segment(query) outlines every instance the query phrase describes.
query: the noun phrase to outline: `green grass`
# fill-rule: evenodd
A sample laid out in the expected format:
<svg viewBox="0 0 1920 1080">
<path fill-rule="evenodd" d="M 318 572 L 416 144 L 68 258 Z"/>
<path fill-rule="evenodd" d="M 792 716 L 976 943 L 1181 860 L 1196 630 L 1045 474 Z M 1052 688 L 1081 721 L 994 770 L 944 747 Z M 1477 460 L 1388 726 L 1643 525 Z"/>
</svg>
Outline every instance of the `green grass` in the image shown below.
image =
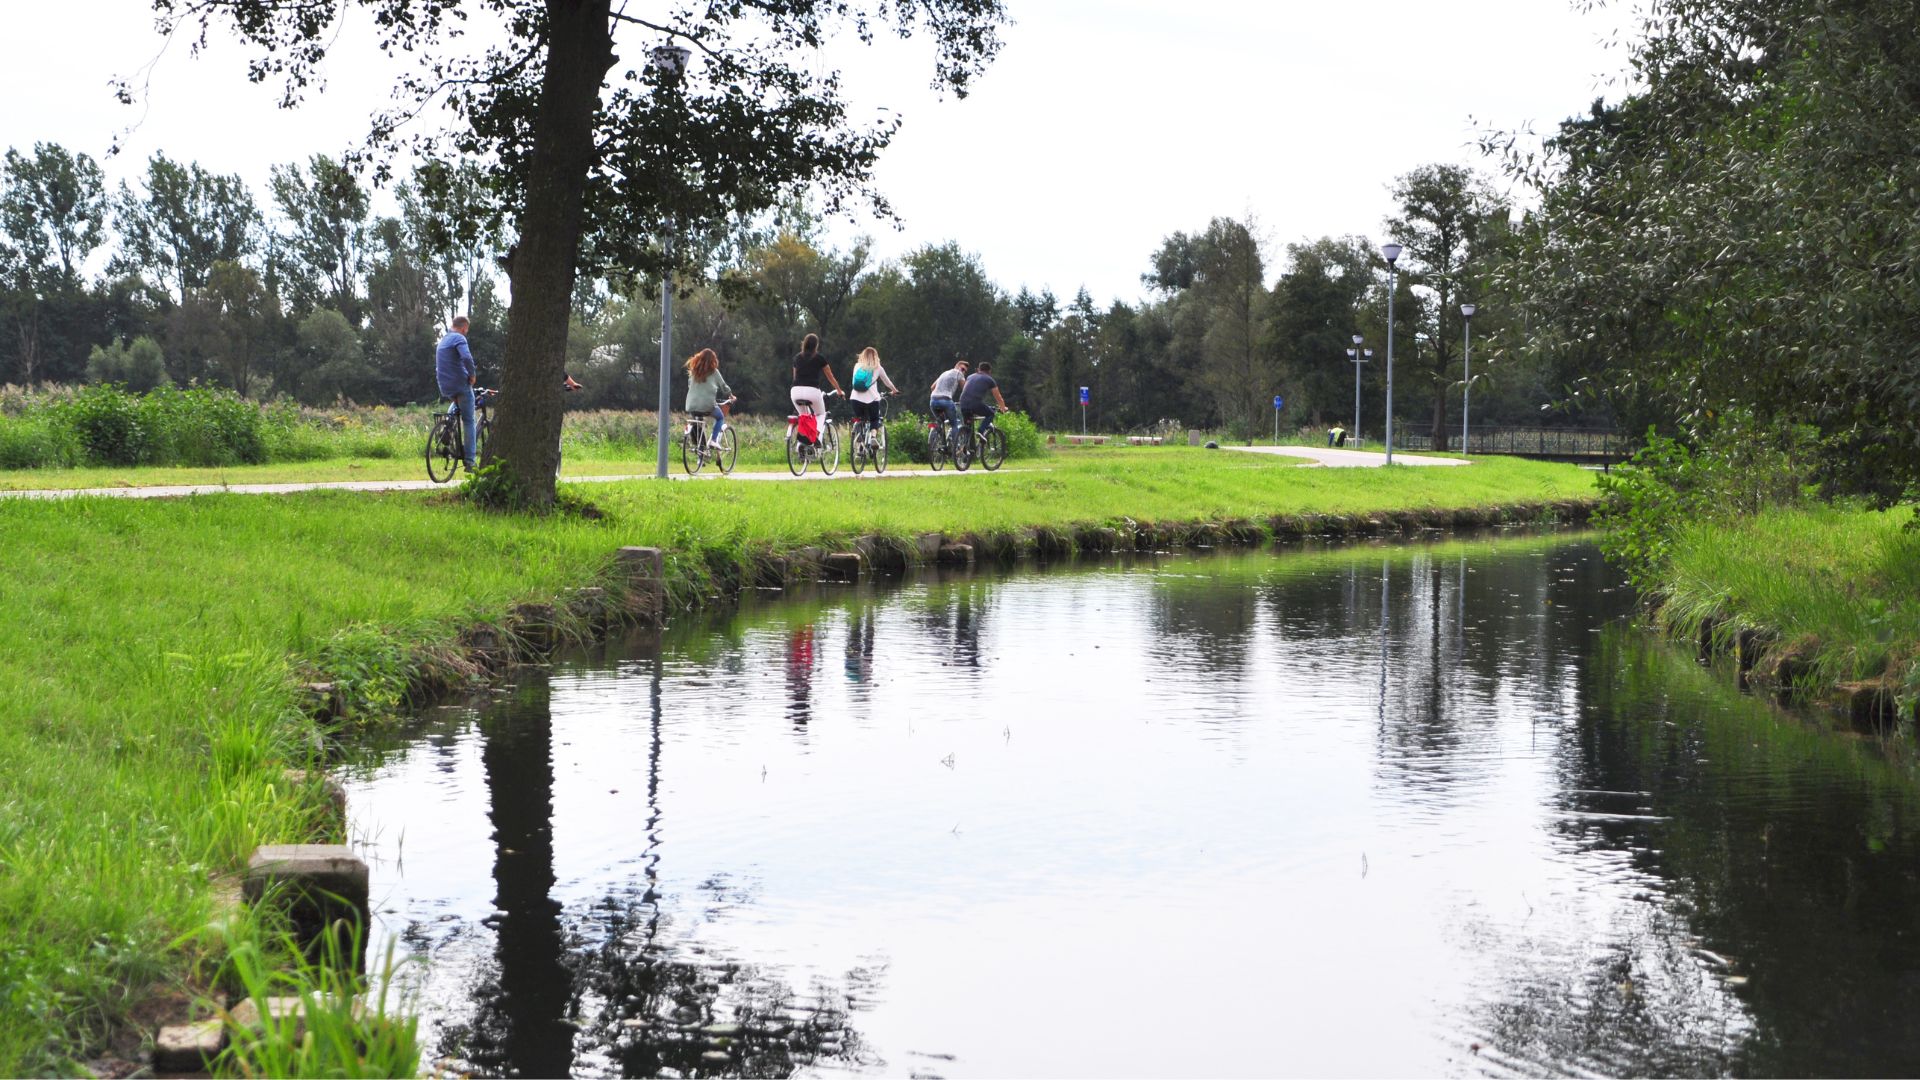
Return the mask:
<svg viewBox="0 0 1920 1080">
<path fill-rule="evenodd" d="M 1911 699 L 1920 688 L 1920 532 L 1908 527 L 1911 511 L 1880 512 L 1841 506 L 1765 510 L 1757 516 L 1684 528 L 1675 539 L 1666 578 L 1663 620 L 1686 633 L 1695 633 L 1704 620 L 1713 619 L 1722 636 L 1750 627 L 1777 635 L 1782 645 L 1813 645 L 1816 677 L 1827 682 L 1888 676 Z"/>
<path fill-rule="evenodd" d="M 58 1072 L 102 1046 L 143 999 L 188 971 L 200 929 L 213 918 L 212 877 L 232 873 L 258 844 L 309 839 L 326 827 L 312 791 L 288 787 L 280 770 L 308 764 L 311 723 L 297 709 L 297 660 L 321 657 L 374 672 L 396 646 L 445 644 L 462 628 L 597 579 L 621 544 L 662 546 L 675 579 L 692 584 L 756 551 L 875 533 L 953 532 L 1131 520 L 1188 521 L 1273 515 L 1491 506 L 1591 496 L 1592 475 L 1568 466 L 1494 459 L 1458 469 L 1331 470 L 1181 447 L 1060 455 L 1029 471 L 883 484 L 618 482 L 575 489 L 605 510 L 605 518 L 500 516 L 472 510 L 444 493 L 312 492 L 288 496 L 213 495 L 163 500 L 0 501 L 0 714 L 0 1075 Z"/>
</svg>

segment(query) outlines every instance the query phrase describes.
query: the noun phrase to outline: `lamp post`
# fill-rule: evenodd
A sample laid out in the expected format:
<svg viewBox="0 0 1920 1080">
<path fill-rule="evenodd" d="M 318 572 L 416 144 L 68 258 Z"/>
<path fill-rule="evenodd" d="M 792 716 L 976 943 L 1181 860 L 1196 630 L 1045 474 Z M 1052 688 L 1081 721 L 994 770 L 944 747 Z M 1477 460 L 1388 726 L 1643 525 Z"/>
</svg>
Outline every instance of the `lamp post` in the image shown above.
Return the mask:
<svg viewBox="0 0 1920 1080">
<path fill-rule="evenodd" d="M 672 278 L 670 270 L 663 270 L 661 289 L 662 327 L 657 409 L 657 479 L 668 479 L 668 453 L 671 397 L 672 331 Z M 692 51 L 680 46 L 668 44 L 651 49 L 651 61 L 659 73 L 662 84 L 676 83 L 684 73 Z M 669 265 L 672 257 L 674 234 L 678 225 L 670 218 L 665 247 Z"/>
<path fill-rule="evenodd" d="M 1403 251 L 1403 246 L 1397 243 L 1383 244 L 1381 251 L 1389 266 L 1389 297 L 1386 346 L 1385 439 L 1385 464 L 1392 465 L 1393 438 L 1393 311 L 1396 282 L 1396 263 Z"/>
<path fill-rule="evenodd" d="M 1476 305 L 1467 303 L 1460 306 L 1463 322 L 1464 346 L 1462 438 L 1461 452 L 1465 454 L 1469 453 L 1469 426 L 1471 378 L 1470 373 L 1471 351 L 1471 319 L 1476 311 Z"/>
<path fill-rule="evenodd" d="M 1352 434 L 1354 442 L 1357 447 L 1361 438 L 1360 426 L 1361 420 L 1361 364 L 1365 362 L 1365 355 L 1362 350 L 1363 336 L 1355 333 L 1351 339 L 1354 347 L 1346 352 L 1354 366 L 1355 376 L 1355 413 Z"/>
</svg>

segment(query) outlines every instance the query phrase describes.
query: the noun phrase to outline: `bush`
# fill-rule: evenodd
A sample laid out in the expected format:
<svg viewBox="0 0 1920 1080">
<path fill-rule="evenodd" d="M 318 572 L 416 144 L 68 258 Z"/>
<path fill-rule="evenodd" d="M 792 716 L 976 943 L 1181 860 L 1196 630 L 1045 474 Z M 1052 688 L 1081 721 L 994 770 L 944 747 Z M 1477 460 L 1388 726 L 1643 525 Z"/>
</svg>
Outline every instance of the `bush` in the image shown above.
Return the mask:
<svg viewBox="0 0 1920 1080">
<path fill-rule="evenodd" d="M 887 416 L 886 427 L 889 459 L 897 461 L 902 460 L 923 464 L 928 464 L 927 443 L 927 419 L 909 410 L 904 410 Z"/>
<path fill-rule="evenodd" d="M 1685 523 L 1750 516 L 1770 507 L 1795 504 L 1803 497 L 1813 460 L 1814 437 L 1810 429 L 1768 426 L 1744 411 L 1721 416 L 1695 449 L 1649 430 L 1647 445 L 1619 470 L 1598 478 L 1603 500 L 1593 520 L 1601 529 L 1600 547 L 1607 558 L 1623 568 L 1636 588 L 1646 593 L 1660 588 L 1675 535 Z"/>
<path fill-rule="evenodd" d="M 1043 441 L 1037 426 L 1025 412 L 1008 412 L 1000 415 L 994 423 L 1006 434 L 1009 459 L 1040 456 L 1043 451 Z"/>
<path fill-rule="evenodd" d="M 24 469 L 69 467 L 76 463 L 78 455 L 66 431 L 42 415 L 15 419 L 0 417 L 0 469 Z"/>
<path fill-rule="evenodd" d="M 221 466 L 260 463 L 267 460 L 261 408 L 229 391 L 211 388 L 180 390 L 163 388 L 145 396 L 139 402 L 156 449 L 155 463 L 200 466 Z"/>
<path fill-rule="evenodd" d="M 97 385 L 81 390 L 59 408 L 54 421 L 69 427 L 77 442 L 84 462 L 88 464 L 128 466 L 142 464 L 152 457 L 152 437 L 142 416 L 139 398 L 111 385 Z"/>
</svg>

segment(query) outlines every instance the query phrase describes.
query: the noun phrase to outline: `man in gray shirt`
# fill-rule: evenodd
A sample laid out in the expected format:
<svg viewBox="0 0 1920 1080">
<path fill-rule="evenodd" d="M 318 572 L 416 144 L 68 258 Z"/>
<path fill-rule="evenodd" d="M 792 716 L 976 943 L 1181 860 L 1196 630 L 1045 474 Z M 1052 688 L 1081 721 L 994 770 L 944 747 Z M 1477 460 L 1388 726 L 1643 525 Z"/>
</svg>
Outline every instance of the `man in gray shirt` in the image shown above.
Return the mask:
<svg viewBox="0 0 1920 1080">
<path fill-rule="evenodd" d="M 954 367 L 941 373 L 932 385 L 929 406 L 930 415 L 936 419 L 945 420 L 948 426 L 950 436 L 956 435 L 962 420 L 957 402 L 968 373 L 968 361 L 961 359 L 956 361 Z"/>
</svg>

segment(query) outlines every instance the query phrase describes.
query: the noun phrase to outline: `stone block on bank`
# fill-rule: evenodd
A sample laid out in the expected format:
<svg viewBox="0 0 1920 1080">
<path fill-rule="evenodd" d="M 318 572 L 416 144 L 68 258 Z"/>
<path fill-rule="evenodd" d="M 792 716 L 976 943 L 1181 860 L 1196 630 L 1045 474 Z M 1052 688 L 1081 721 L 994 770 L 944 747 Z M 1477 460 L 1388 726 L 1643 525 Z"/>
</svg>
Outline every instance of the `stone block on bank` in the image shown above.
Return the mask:
<svg viewBox="0 0 1920 1080">
<path fill-rule="evenodd" d="M 156 1036 L 152 1053 L 152 1066 L 157 1073 L 205 1072 L 227 1045 L 227 1028 L 221 1020 L 211 1019 L 162 1027 Z"/>
<path fill-rule="evenodd" d="M 666 608 L 664 560 L 661 550 L 653 547 L 627 546 L 617 550 L 615 558 L 616 567 L 626 578 L 629 590 L 628 608 L 630 616 L 658 623 L 664 619 Z"/>
<path fill-rule="evenodd" d="M 959 565 L 966 566 L 974 564 L 975 553 L 973 546 L 965 543 L 943 543 L 938 550 L 937 561 L 945 565 Z"/>
<path fill-rule="evenodd" d="M 835 552 L 825 555 L 823 562 L 823 579 L 845 582 L 856 582 L 860 577 L 863 560 L 859 552 Z"/>
<path fill-rule="evenodd" d="M 249 904 L 259 904 L 272 894 L 285 904 L 295 937 L 316 961 L 327 957 L 326 941 L 331 937 L 343 959 L 347 959 L 355 971 L 363 970 L 363 949 L 355 947 L 357 935 L 369 924 L 369 868 L 344 845 L 316 844 L 262 845 L 250 857 L 242 891 Z"/>
</svg>

